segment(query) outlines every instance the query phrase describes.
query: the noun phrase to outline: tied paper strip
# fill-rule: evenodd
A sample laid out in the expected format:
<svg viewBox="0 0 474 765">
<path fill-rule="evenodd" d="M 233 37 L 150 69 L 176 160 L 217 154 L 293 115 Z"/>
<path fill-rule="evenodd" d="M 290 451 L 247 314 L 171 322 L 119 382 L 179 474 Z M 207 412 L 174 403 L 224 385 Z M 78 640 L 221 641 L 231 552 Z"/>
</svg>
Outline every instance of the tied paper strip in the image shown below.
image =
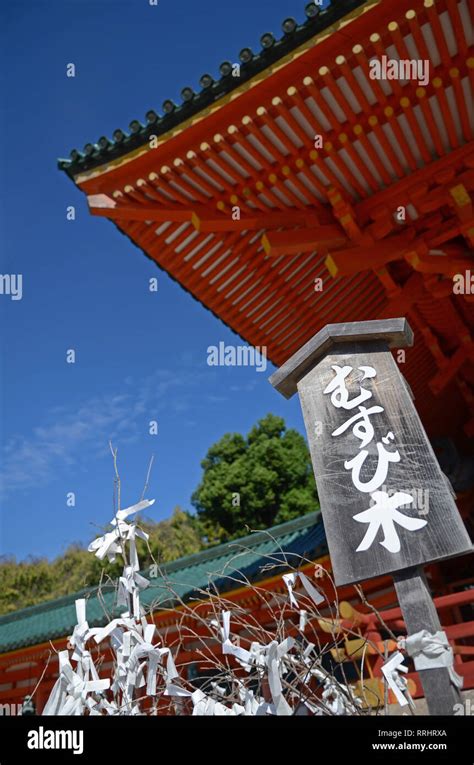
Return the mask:
<svg viewBox="0 0 474 765">
<path fill-rule="evenodd" d="M 286 671 L 282 665 L 282 660 L 291 650 L 295 644 L 295 640 L 291 636 L 278 644 L 276 640 L 265 646 L 253 641 L 249 651 L 233 644 L 230 639 L 230 610 L 221 613 L 222 623 L 220 630 L 222 641 L 222 652 L 226 655 L 232 655 L 248 672 L 254 666 L 262 669 L 266 667 L 269 687 L 273 702 L 271 711 L 277 715 L 291 715 L 293 711 L 284 697 L 281 678 L 282 672 Z M 215 706 L 209 707 L 202 698 L 199 702 L 201 710 L 193 714 L 217 714 Z M 246 708 L 252 708 L 252 703 Z M 242 707 L 243 713 L 245 713 L 245 707 Z"/>
<path fill-rule="evenodd" d="M 88 548 L 100 559 L 108 558 L 112 562 L 117 552 L 125 555 L 125 545 L 129 546 L 129 565 L 125 565 L 118 583 L 118 605 L 128 607 L 119 618 L 112 619 L 105 627 L 90 628 L 86 618 L 86 602 L 84 598 L 76 600 L 76 624 L 68 645 L 74 650 L 70 659 L 68 650 L 59 653 L 59 676 L 48 698 L 43 715 L 93 715 L 140 714 L 138 690 L 146 685 L 146 696 L 157 696 L 157 673 L 163 677 L 167 688 L 180 690 L 172 681 L 179 677 L 170 649 L 153 644 L 156 626 L 147 622 L 140 605 L 140 591 L 149 586 L 149 581 L 140 575 L 136 543 L 137 538 L 148 539 L 148 535 L 132 523 L 125 523 L 128 517 L 152 505 L 154 501 L 144 500 L 117 513 L 110 524 L 115 528 L 94 541 Z M 97 645 L 108 638 L 116 660 L 113 681 L 99 677 L 93 658 L 85 646 L 92 638 Z M 244 708 L 236 704 L 230 712 L 222 705 L 217 705 L 210 699 L 210 708 L 214 704 L 216 714 L 241 714 Z M 115 697 L 111 702 L 104 695 L 109 690 Z M 71 667 L 71 660 L 76 662 L 76 668 Z"/>
<path fill-rule="evenodd" d="M 138 620 L 140 617 L 140 611 L 139 596 L 140 590 L 147 588 L 150 582 L 144 577 L 137 573 L 133 566 L 129 565 L 124 568 L 123 574 L 119 580 L 119 585 L 117 601 L 117 606 L 128 606 L 131 599 L 133 617 Z"/>
<path fill-rule="evenodd" d="M 59 677 L 54 686 L 43 712 L 44 716 L 56 715 L 75 716 L 83 714 L 86 708 L 91 709 L 96 703 L 93 699 L 88 698 L 89 694 L 107 690 L 110 686 L 110 679 L 100 679 L 89 653 L 84 652 L 74 672 L 69 661 L 68 651 L 61 651 L 59 655 L 59 664 L 60 668 Z"/>
<path fill-rule="evenodd" d="M 306 593 L 316 606 L 318 606 L 326 599 L 321 594 L 305 575 L 301 572 L 291 572 L 291 573 L 283 575 L 283 580 L 288 590 L 290 603 L 294 607 L 298 609 L 299 607 L 297 600 L 294 593 L 294 589 L 296 586 L 298 577 Z"/>
<path fill-rule="evenodd" d="M 387 684 L 395 696 L 400 706 L 405 706 L 408 704 L 414 706 L 408 690 L 406 679 L 399 675 L 399 672 L 408 673 L 408 668 L 403 664 L 404 658 L 401 652 L 397 651 L 394 655 L 387 660 L 381 668 L 382 673 Z"/>
<path fill-rule="evenodd" d="M 432 634 L 426 630 L 422 630 L 405 638 L 400 638 L 398 642 L 400 648 L 408 653 L 414 660 L 415 667 L 418 671 L 439 668 L 447 668 L 452 684 L 460 690 L 463 685 L 463 678 L 453 669 L 454 655 L 446 634 L 443 630 Z"/>
<path fill-rule="evenodd" d="M 52 689 L 42 714 L 45 716 L 52 716 L 60 714 L 65 702 L 67 682 L 64 671 L 66 665 L 69 665 L 69 654 L 67 650 L 58 652 L 59 668 L 59 675 L 57 680 Z"/>
<path fill-rule="evenodd" d="M 78 663 L 75 670 L 71 667 L 68 650 L 59 653 L 59 676 L 52 690 L 43 712 L 44 715 L 82 715 L 87 707 L 90 712 L 97 703 L 89 694 L 100 693 L 110 688 L 110 679 L 100 679 L 90 654 L 85 645 L 92 633 L 86 619 L 86 599 L 79 599 L 75 601 L 77 623 L 69 641 L 74 650 L 71 658 Z"/>
<path fill-rule="evenodd" d="M 112 561 L 116 552 L 123 552 L 124 543 L 128 540 L 130 551 L 130 565 L 125 566 L 118 586 L 118 605 L 132 606 L 131 612 L 124 612 L 120 618 L 112 620 L 106 627 L 90 629 L 86 617 L 86 602 L 84 598 L 76 600 L 76 624 L 68 645 L 74 650 L 70 659 L 68 650 L 59 653 L 59 677 L 51 692 L 43 713 L 47 715 L 80 715 L 86 713 L 97 715 L 104 711 L 108 714 L 126 713 L 135 714 L 139 712 L 134 696 L 135 690 L 145 685 L 144 670 L 147 669 L 147 691 L 150 696 L 156 694 L 156 674 L 163 655 L 168 654 L 167 675 L 171 679 L 177 674 L 170 651 L 151 644 L 156 626 L 147 624 L 146 619 L 140 620 L 139 592 L 150 584 L 137 573 L 139 568 L 135 541 L 136 537 L 147 538 L 146 534 L 134 525 L 125 523 L 125 518 L 151 505 L 154 501 L 144 500 L 117 513 L 111 523 L 115 529 L 96 540 L 88 548 L 101 559 L 107 556 Z M 93 637 L 97 644 L 108 637 L 117 660 L 117 670 L 112 686 L 110 679 L 101 679 L 86 644 Z M 102 695 L 109 689 L 122 694 L 121 711 L 115 701 L 110 702 Z M 70 660 L 77 662 L 74 670 Z"/>
<path fill-rule="evenodd" d="M 115 562 L 116 554 L 123 553 L 123 541 L 130 540 L 131 564 L 135 571 L 138 570 L 138 561 L 136 553 L 135 536 L 148 540 L 148 535 L 144 532 L 138 529 L 133 525 L 127 524 L 124 519 L 133 514 L 149 507 L 154 504 L 154 500 L 142 500 L 134 505 L 117 512 L 111 522 L 111 525 L 115 527 L 113 530 L 94 540 L 88 547 L 88 551 L 93 552 L 102 561 L 106 556 L 110 562 Z"/>
<path fill-rule="evenodd" d="M 147 539 L 147 535 L 133 523 L 126 523 L 127 517 L 150 506 L 154 502 L 145 500 L 116 513 L 112 523 L 112 530 L 93 542 L 88 549 L 101 559 L 114 560 L 116 552 L 125 556 L 125 548 L 129 548 L 128 564 L 124 566 L 118 585 L 118 605 L 128 608 L 103 627 L 90 628 L 86 616 L 87 601 L 83 598 L 76 601 L 76 624 L 68 646 L 74 649 L 71 658 L 67 650 L 59 654 L 59 677 L 50 695 L 43 713 L 53 715 L 136 715 L 144 713 L 139 705 L 143 697 L 155 697 L 162 691 L 157 686 L 157 678 L 165 680 L 164 696 L 191 700 L 194 715 L 292 715 L 297 710 L 291 707 L 292 695 L 285 686 L 284 678 L 302 658 L 309 682 L 313 677 L 324 684 L 323 698 L 335 714 L 351 713 L 341 688 L 331 681 L 324 672 L 314 666 L 313 644 L 308 644 L 301 655 L 300 645 L 290 636 L 278 644 L 274 639 L 266 646 L 253 641 L 247 650 L 232 641 L 230 631 L 231 611 L 222 612 L 222 622 L 214 622 L 220 633 L 223 654 L 231 654 L 247 673 L 255 669 L 259 679 L 268 681 L 269 699 L 248 688 L 238 679 L 239 702 L 227 706 L 215 697 L 225 698 L 226 688 L 213 683 L 213 695 L 183 688 L 170 649 L 154 643 L 156 626 L 148 623 L 140 604 L 140 591 L 149 585 L 148 580 L 140 576 L 135 538 Z M 107 639 L 115 659 L 111 679 L 100 678 L 87 644 L 91 640 L 96 645 Z M 295 585 L 298 575 L 305 592 L 316 606 L 325 600 L 304 574 L 290 575 L 285 580 L 291 585 Z M 300 630 L 304 630 L 308 612 L 299 608 Z M 315 714 L 321 714 L 321 710 L 307 699 L 297 704 L 304 704 Z M 298 602 L 293 595 L 293 603 L 298 609 Z M 297 655 L 291 652 L 297 644 Z M 77 662 L 74 669 L 71 661 Z"/>
<path fill-rule="evenodd" d="M 222 623 L 223 625 L 221 629 L 222 643 L 222 650 L 223 654 L 234 656 L 239 662 L 250 669 L 251 653 L 244 649 L 234 645 L 230 640 L 230 618 L 231 614 L 230 611 L 222 612 Z"/>
<path fill-rule="evenodd" d="M 346 688 L 342 684 L 340 689 L 337 683 L 332 680 L 331 678 L 327 677 L 324 682 L 324 689 L 322 695 L 323 701 L 333 715 L 338 716 L 342 716 L 351 713 L 347 706 L 347 700 L 342 689 Z"/>
<path fill-rule="evenodd" d="M 283 716 L 288 716 L 292 715 L 292 710 L 283 695 L 280 671 L 280 657 L 286 653 L 287 647 L 282 644 L 279 647 L 276 641 L 272 641 L 268 649 L 268 656 L 267 660 L 268 672 L 268 681 L 271 694 L 275 708 L 276 715 Z M 291 639 L 290 637 L 285 643 Z"/>
<path fill-rule="evenodd" d="M 130 564 L 124 568 L 123 573 L 119 580 L 117 605 L 129 607 L 135 619 L 140 619 L 139 595 L 141 590 L 149 586 L 149 581 L 139 574 L 139 563 L 136 544 L 136 539 L 140 538 L 145 540 L 149 538 L 147 533 L 138 528 L 135 523 L 130 524 L 125 522 L 126 518 L 153 505 L 155 500 L 142 500 L 134 505 L 117 512 L 111 522 L 113 530 L 96 539 L 89 545 L 88 550 L 93 553 L 102 561 L 106 556 L 110 562 L 114 562 L 117 553 L 123 553 L 124 542 L 129 542 Z"/>
<path fill-rule="evenodd" d="M 74 628 L 73 634 L 69 639 L 70 644 L 75 648 L 71 658 L 76 661 L 80 661 L 85 650 L 85 644 L 90 636 L 90 631 L 88 623 L 86 619 L 86 599 L 77 599 L 75 603 L 77 624 Z"/>
<path fill-rule="evenodd" d="M 234 655 L 236 659 L 247 670 L 257 666 L 261 679 L 266 669 L 271 702 L 247 688 L 241 683 L 239 688 L 240 704 L 235 703 L 228 707 L 200 690 L 190 691 L 171 681 L 174 677 L 169 676 L 164 696 L 189 699 L 193 705 L 193 715 L 203 716 L 240 715 L 252 716 L 269 715 L 292 715 L 296 712 L 290 705 L 284 695 L 282 675 L 291 671 L 291 664 L 301 657 L 298 651 L 298 657 L 290 653 L 298 643 L 290 636 L 279 644 L 275 640 L 265 646 L 256 642 L 252 643 L 249 651 L 232 644 L 230 636 L 230 625 L 231 611 L 221 612 L 221 620 L 212 622 L 220 631 L 223 653 Z M 314 644 L 309 643 L 303 652 L 303 661 L 307 668 L 306 683 L 314 676 L 320 683 L 324 683 L 323 696 L 324 705 L 332 714 L 339 715 L 354 714 L 350 702 L 351 695 L 347 686 L 337 683 L 324 672 L 315 667 Z M 308 700 L 301 701 L 315 715 L 323 715 L 323 708 L 313 704 Z M 211 683 L 214 693 L 222 694 L 224 689 L 216 683 Z M 357 699 L 354 703 L 361 709 L 363 700 Z"/>
</svg>

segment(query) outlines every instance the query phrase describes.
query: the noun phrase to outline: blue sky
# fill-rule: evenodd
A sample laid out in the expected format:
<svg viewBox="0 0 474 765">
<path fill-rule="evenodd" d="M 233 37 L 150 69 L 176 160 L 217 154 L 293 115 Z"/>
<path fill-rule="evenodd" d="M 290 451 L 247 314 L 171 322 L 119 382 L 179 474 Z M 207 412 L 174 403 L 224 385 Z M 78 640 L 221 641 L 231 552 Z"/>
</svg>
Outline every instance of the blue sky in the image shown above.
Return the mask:
<svg viewBox="0 0 474 765">
<path fill-rule="evenodd" d="M 285 401 L 268 383 L 271 366 L 262 374 L 253 368 L 207 367 L 207 347 L 221 342 L 241 344 L 236 335 L 162 272 L 107 221 L 89 216 L 84 197 L 56 166 L 56 159 L 119 127 L 126 129 L 132 118 L 142 119 L 149 108 L 159 111 L 165 97 L 178 100 L 183 85 L 196 86 L 204 71 L 217 76 L 220 61 L 237 60 L 239 49 L 248 45 L 258 51 L 261 33 L 272 30 L 277 37 L 284 17 L 304 18 L 304 2 L 288 0 L 241 0 L 237 2 L 159 0 L 159 7 L 150 7 L 147 0 L 11 0 L 1 8 L 1 85 L 0 152 L 1 172 L 0 217 L 1 273 L 23 274 L 23 300 L 0 294 L 1 360 L 1 506 L 0 553 L 24 558 L 30 555 L 56 556 L 75 540 L 87 543 L 112 516 L 113 469 L 107 443 L 110 437 L 118 448 L 124 502 L 132 503 L 140 497 L 150 455 L 156 455 L 148 496 L 157 499 L 150 516 L 157 520 L 168 516 L 176 504 L 191 509 L 190 496 L 201 478 L 200 462 L 210 445 L 228 431 L 246 432 L 269 411 L 284 416 L 288 425 L 304 432 L 298 400 Z M 158 294 L 148 292 L 148 279 L 158 275 Z M 76 205 L 76 221 L 66 221 L 66 206 Z M 147 433 L 151 418 L 159 422 L 157 437 Z M 76 78 L 66 78 L 66 63 L 76 64 Z M 76 364 L 66 364 L 66 350 L 76 350 Z M 76 494 L 76 507 L 65 504 L 68 491 Z"/>
</svg>

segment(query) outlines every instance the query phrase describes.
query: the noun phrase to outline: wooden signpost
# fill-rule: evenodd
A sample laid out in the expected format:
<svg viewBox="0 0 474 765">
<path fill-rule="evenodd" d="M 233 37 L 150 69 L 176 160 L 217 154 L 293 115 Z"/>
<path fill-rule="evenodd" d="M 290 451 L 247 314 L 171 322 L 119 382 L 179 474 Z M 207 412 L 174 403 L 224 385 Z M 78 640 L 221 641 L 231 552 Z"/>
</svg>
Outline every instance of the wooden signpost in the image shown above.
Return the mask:
<svg viewBox="0 0 474 765">
<path fill-rule="evenodd" d="M 406 320 L 402 318 L 328 325 L 313 337 L 270 378 L 272 385 L 286 397 L 299 393 L 336 585 L 340 586 L 392 573 L 409 636 L 426 629 L 433 636 L 441 627 L 423 572 L 423 564 L 471 552 L 473 548 L 456 506 L 451 486 L 441 470 L 414 406 L 411 393 L 389 349 L 413 345 L 413 333 Z M 459 691 L 453 683 L 447 666 L 419 670 L 430 714 L 453 714 L 453 707 L 459 700 Z"/>
</svg>

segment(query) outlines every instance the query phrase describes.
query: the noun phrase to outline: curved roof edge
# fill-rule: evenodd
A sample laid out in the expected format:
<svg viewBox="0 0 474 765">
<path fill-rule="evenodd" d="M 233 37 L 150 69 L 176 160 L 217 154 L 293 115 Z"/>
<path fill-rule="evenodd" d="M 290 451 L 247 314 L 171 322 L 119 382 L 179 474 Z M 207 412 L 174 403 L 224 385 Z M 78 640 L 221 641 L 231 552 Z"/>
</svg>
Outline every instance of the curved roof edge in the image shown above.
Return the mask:
<svg viewBox="0 0 474 765">
<path fill-rule="evenodd" d="M 234 77 L 230 71 L 214 81 L 211 75 L 203 75 L 202 79 L 208 76 L 210 84 L 197 93 L 190 88 L 183 88 L 182 93 L 187 93 L 182 104 L 176 105 L 170 100 L 164 101 L 165 111 L 164 115 L 158 115 L 153 109 L 146 113 L 147 124 L 143 124 L 138 120 L 131 121 L 128 134 L 120 129 L 115 129 L 113 141 L 103 136 L 95 143 L 87 143 L 82 151 L 72 149 L 70 159 L 58 159 L 58 167 L 72 178 L 79 173 L 96 168 L 103 164 L 123 156 L 147 143 L 152 135 L 158 137 L 173 129 L 237 89 L 315 36 L 367 2 L 367 0 L 331 0 L 329 7 L 319 9 L 315 3 L 308 3 L 306 9 L 311 6 L 316 9 L 316 15 L 307 17 L 306 21 L 299 25 L 292 19 L 286 19 L 283 24 L 291 21 L 294 25 L 292 31 L 284 32 L 283 36 L 255 54 L 247 47 L 240 52 L 247 54 L 240 59 L 240 77 Z M 224 61 L 220 68 L 227 66 L 232 68 L 233 64 Z M 273 38 L 272 33 L 267 33 L 261 37 Z"/>
</svg>

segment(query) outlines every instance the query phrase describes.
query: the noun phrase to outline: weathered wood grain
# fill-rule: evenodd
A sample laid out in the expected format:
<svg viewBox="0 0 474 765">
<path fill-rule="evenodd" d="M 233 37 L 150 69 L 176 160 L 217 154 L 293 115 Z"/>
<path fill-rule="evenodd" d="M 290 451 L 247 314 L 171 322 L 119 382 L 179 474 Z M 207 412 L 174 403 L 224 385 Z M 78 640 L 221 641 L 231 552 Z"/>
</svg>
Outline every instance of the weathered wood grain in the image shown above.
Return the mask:
<svg viewBox="0 0 474 765">
<path fill-rule="evenodd" d="M 336 584 L 341 585 L 366 579 L 416 565 L 465 553 L 473 548 L 448 486 L 397 366 L 384 340 L 334 345 L 325 356 L 298 384 L 300 398 Z M 375 378 L 364 380 L 363 387 L 372 391 L 373 397 L 365 404 L 368 408 L 377 404 L 385 410 L 370 417 L 376 434 L 367 448 L 369 455 L 361 472 L 361 480 L 368 481 L 374 474 L 378 460 L 376 445 L 391 430 L 395 438 L 387 450 L 400 452 L 400 461 L 389 465 L 385 486 L 388 493 L 405 492 L 415 497 L 415 503 L 401 510 L 402 514 L 428 521 L 423 529 L 412 531 L 396 526 L 401 543 L 400 553 L 389 552 L 380 543 L 383 536 L 380 530 L 369 550 L 356 552 L 368 526 L 355 520 L 353 516 L 369 508 L 371 500 L 370 494 L 358 491 L 353 484 L 350 471 L 343 464 L 358 454 L 360 442 L 352 433 L 352 427 L 337 437 L 330 435 L 352 416 L 353 412 L 335 408 L 324 390 L 334 376 L 333 365 L 351 365 L 354 371 L 346 381 L 351 398 L 360 393 L 362 374 L 357 367 L 364 365 L 374 367 L 377 373 Z"/>
<path fill-rule="evenodd" d="M 436 609 L 434 605 L 426 578 L 422 568 L 416 567 L 396 574 L 394 578 L 396 591 L 407 629 L 407 634 L 414 634 L 425 629 L 433 634 L 442 629 Z M 461 702 L 461 696 L 459 690 L 452 684 L 447 668 L 419 670 L 420 680 L 424 690 L 430 715 L 455 715 L 454 705 Z"/>
<path fill-rule="evenodd" d="M 288 399 L 297 391 L 297 383 L 318 361 L 334 344 L 352 342 L 376 340 L 385 340 L 389 348 L 401 348 L 413 345 L 413 333 L 405 317 L 392 319 L 328 324 L 303 346 L 270 377 L 271 384 Z"/>
<path fill-rule="evenodd" d="M 389 349 L 398 344 L 406 345 L 412 342 L 413 332 L 404 318 L 379 321 L 329 325 L 320 332 L 272 376 L 271 381 L 285 396 L 295 384 L 299 393 L 336 584 L 340 586 L 472 551 L 473 547 L 455 504 L 448 482 L 440 467 L 415 408 L 411 393 Z M 399 450 L 400 462 L 389 464 L 386 479 L 380 490 L 392 495 L 396 492 L 410 494 L 414 500 L 400 509 L 402 515 L 426 521 L 424 528 L 409 530 L 400 525 L 395 526 L 401 545 L 400 552 L 391 552 L 381 545 L 384 536 L 381 528 L 368 550 L 357 550 L 368 529 L 368 524 L 353 519 L 374 504 L 371 494 L 354 487 L 351 471 L 343 466 L 360 452 L 361 442 L 350 427 L 340 435 L 331 434 L 359 411 L 359 407 L 349 410 L 333 405 L 330 395 L 322 393 L 334 378 L 336 365 L 353 367 L 345 382 L 351 401 L 364 388 L 372 393 L 372 397 L 363 403 L 365 407 L 381 406 L 384 410 L 369 417 L 375 435 L 366 447 L 368 455 L 360 473 L 360 480 L 365 483 L 373 477 L 378 463 L 377 445 L 391 431 L 395 437 L 386 448 L 392 452 Z M 376 377 L 363 379 L 362 365 L 376 369 Z"/>
</svg>

